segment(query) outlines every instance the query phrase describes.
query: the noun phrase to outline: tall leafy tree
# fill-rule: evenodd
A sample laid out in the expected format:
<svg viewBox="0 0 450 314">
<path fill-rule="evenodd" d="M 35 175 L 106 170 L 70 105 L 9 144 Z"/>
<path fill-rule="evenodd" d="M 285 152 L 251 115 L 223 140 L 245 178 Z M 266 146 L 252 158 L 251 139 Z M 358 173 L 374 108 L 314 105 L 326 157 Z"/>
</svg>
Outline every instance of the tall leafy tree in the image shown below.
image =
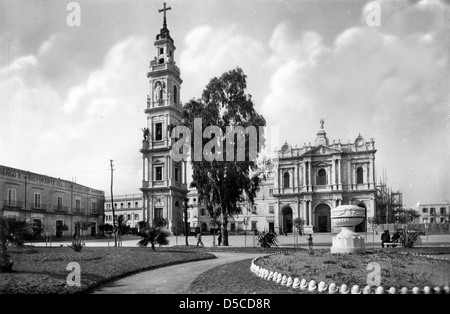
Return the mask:
<svg viewBox="0 0 450 314">
<path fill-rule="evenodd" d="M 191 186 L 197 188 L 199 201 L 207 202 L 208 207 L 215 208 L 219 207 L 222 214 L 223 234 L 223 245 L 228 246 L 228 236 L 227 227 L 229 218 L 241 213 L 240 203 L 246 201 L 253 203 L 261 178 L 257 175 L 252 175 L 256 169 L 256 165 L 250 143 L 254 138 L 254 134 L 241 133 L 245 138 L 245 161 L 238 157 L 238 148 L 243 146 L 234 135 L 230 142 L 234 149 L 234 153 L 224 149 L 228 146 L 226 136 L 231 133 L 229 127 L 245 127 L 254 126 L 259 135 L 259 126 L 265 126 L 266 122 L 262 115 L 257 113 L 250 94 L 246 92 L 247 85 L 246 76 L 241 68 L 236 68 L 210 80 L 203 92 L 201 99 L 193 99 L 184 105 L 182 114 L 183 118 L 182 124 L 188 127 L 191 132 L 191 146 L 194 150 L 191 155 L 191 161 L 193 169 L 193 182 Z M 209 126 L 217 126 L 220 131 L 211 133 L 209 139 L 207 136 L 199 138 L 195 136 L 195 118 L 201 118 L 201 134 Z M 212 161 L 205 157 L 205 153 L 216 156 Z M 203 153 L 201 159 L 195 158 L 195 154 Z M 211 145 L 212 141 L 217 141 L 217 145 Z M 200 147 L 202 152 L 194 151 Z"/>
</svg>

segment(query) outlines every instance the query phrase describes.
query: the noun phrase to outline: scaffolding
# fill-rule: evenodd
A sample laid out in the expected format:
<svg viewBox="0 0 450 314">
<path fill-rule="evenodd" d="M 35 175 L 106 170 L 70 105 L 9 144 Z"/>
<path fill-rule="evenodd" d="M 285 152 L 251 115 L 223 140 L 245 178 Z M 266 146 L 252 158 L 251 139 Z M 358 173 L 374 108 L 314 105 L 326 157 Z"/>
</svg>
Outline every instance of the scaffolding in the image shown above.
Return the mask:
<svg viewBox="0 0 450 314">
<path fill-rule="evenodd" d="M 396 223 L 396 213 L 403 210 L 402 193 L 401 191 L 394 191 L 387 186 L 385 172 L 383 178 L 378 182 L 381 182 L 377 185 L 376 202 L 376 207 L 375 216 L 377 224 L 392 223 Z"/>
</svg>

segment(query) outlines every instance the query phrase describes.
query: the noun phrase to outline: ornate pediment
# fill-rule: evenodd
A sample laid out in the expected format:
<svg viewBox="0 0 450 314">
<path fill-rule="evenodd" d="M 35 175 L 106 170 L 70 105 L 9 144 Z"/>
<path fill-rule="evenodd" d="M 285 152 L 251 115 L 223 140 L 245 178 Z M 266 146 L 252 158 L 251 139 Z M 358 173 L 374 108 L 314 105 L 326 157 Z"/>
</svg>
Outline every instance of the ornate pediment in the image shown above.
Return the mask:
<svg viewBox="0 0 450 314">
<path fill-rule="evenodd" d="M 156 164 L 164 163 L 164 160 L 159 158 L 157 158 L 153 160 L 153 163 Z"/>
<path fill-rule="evenodd" d="M 335 149 L 327 146 L 320 145 L 320 146 L 312 148 L 312 149 L 304 153 L 303 156 L 308 155 L 313 156 L 324 155 L 328 155 L 341 153 L 341 151 Z"/>
<path fill-rule="evenodd" d="M 325 167 L 332 166 L 332 162 L 318 161 L 320 162 L 314 162 L 313 161 L 312 166 L 316 168 Z"/>
</svg>

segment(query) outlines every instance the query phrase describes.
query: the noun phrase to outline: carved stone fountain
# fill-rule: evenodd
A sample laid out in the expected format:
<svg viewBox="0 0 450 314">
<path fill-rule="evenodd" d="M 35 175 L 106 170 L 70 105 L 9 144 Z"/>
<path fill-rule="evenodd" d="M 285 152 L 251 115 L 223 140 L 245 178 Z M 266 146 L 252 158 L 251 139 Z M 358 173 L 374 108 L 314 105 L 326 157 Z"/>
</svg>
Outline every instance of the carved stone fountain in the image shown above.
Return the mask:
<svg viewBox="0 0 450 314">
<path fill-rule="evenodd" d="M 362 254 L 366 252 L 365 244 L 363 236 L 355 232 L 355 226 L 362 222 L 365 216 L 365 209 L 354 205 L 341 205 L 331 210 L 331 220 L 335 227 L 340 227 L 342 231 L 332 238 L 331 254 Z"/>
</svg>

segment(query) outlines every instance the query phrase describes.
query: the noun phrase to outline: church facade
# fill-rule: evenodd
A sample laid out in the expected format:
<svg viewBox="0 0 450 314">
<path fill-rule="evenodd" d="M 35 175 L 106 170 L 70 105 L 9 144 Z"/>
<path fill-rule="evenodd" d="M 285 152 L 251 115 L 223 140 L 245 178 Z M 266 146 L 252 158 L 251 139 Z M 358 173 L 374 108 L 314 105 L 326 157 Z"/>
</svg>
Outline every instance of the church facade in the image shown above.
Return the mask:
<svg viewBox="0 0 450 314">
<path fill-rule="evenodd" d="M 183 202 L 188 193 L 186 173 L 186 163 L 182 161 L 174 161 L 170 153 L 171 149 L 176 140 L 170 137 L 170 130 L 171 126 L 179 124 L 181 111 L 180 92 L 182 81 L 179 68 L 175 65 L 175 46 L 167 26 L 165 12 L 171 8 L 164 7 L 164 18 L 163 27 L 157 35 L 154 43 L 155 49 L 155 57 L 151 60 L 148 75 L 149 91 L 145 113 L 147 117 L 147 126 L 144 130 L 144 137 L 141 150 L 143 161 L 143 177 L 141 190 L 143 194 L 144 220 L 152 224 L 155 218 L 166 218 L 169 223 L 168 229 L 173 233 L 183 232 Z"/>
<path fill-rule="evenodd" d="M 275 160 L 277 167 L 274 178 L 273 195 L 276 199 L 276 207 L 275 224 L 284 231 L 291 232 L 293 227 L 293 220 L 298 217 L 305 220 L 305 232 L 337 232 L 330 218 L 330 210 L 340 205 L 364 203 L 367 210 L 367 217 L 373 217 L 375 209 L 376 183 L 375 178 L 375 155 L 376 151 L 373 139 L 366 139 L 359 135 L 351 142 L 343 144 L 339 141 L 330 143 L 324 128 L 324 121 L 321 119 L 321 126 L 317 134 L 314 145 L 309 144 L 299 148 L 294 148 L 286 142 L 277 153 Z M 366 221 L 357 226 L 357 231 L 365 231 L 367 227 Z"/>
</svg>

